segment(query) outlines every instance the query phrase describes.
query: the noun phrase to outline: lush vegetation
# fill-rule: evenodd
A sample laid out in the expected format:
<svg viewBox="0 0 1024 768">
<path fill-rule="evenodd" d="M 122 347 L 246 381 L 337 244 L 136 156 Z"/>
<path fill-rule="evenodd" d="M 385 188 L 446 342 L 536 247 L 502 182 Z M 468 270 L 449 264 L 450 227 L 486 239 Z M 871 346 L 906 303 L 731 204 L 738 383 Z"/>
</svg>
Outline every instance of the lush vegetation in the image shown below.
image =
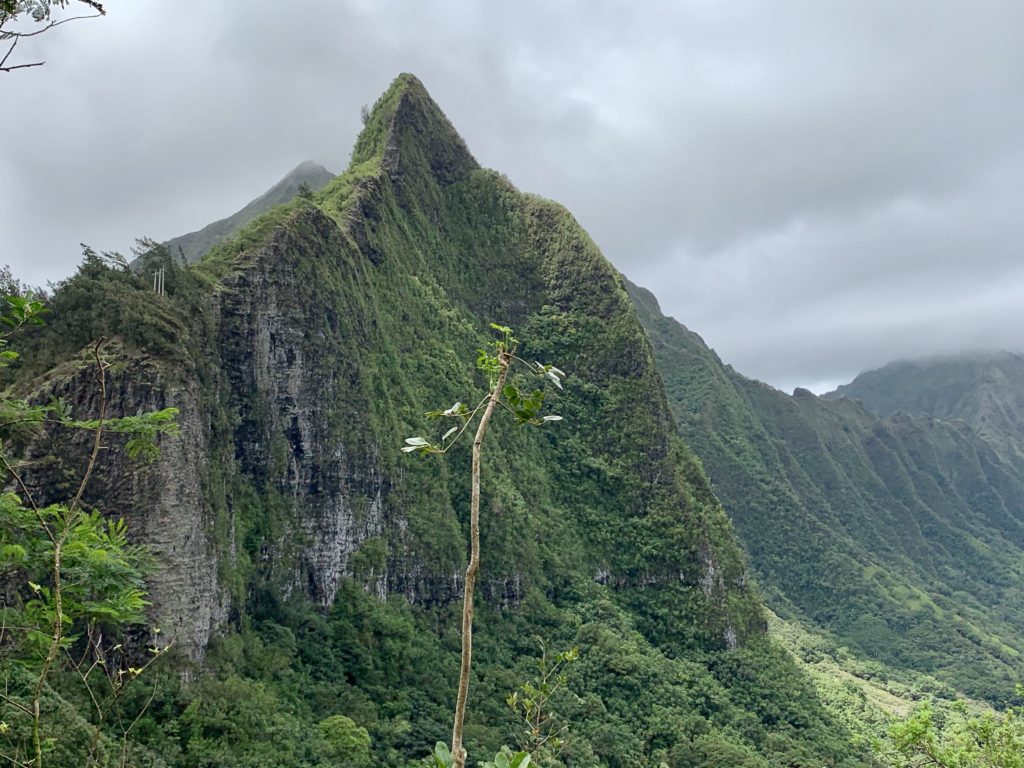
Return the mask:
<svg viewBox="0 0 1024 768">
<path fill-rule="evenodd" d="M 110 637 L 127 624 L 141 621 L 145 604 L 142 577 L 143 552 L 128 543 L 123 519 L 106 519 L 85 503 L 84 496 L 106 440 L 120 434 L 129 458 L 157 455 L 156 438 L 175 433 L 174 409 L 113 418 L 108 415 L 107 362 L 102 337 L 91 345 L 91 368 L 95 378 L 97 402 L 91 418 L 76 417 L 62 398 L 43 402 L 5 397 L 0 400 L 0 468 L 13 490 L 0 495 L 0 658 L 4 663 L 3 691 L 0 695 L 0 759 L 12 765 L 40 768 L 54 757 L 59 765 L 68 755 L 85 767 L 106 764 L 112 757 L 111 742 L 125 746 L 135 722 L 135 715 L 126 715 L 121 705 L 127 688 L 166 648 L 154 645 L 147 660 L 133 662 L 123 643 L 114 644 Z M 58 501 L 52 501 L 54 487 L 41 492 L 33 482 L 31 465 L 21 466 L 13 452 L 45 431 L 85 431 L 91 444 L 74 491 Z M 30 295 L 10 294 L 0 318 L 0 360 L 4 366 L 23 358 L 11 346 L 11 338 L 27 327 L 42 324 L 43 302 Z M 74 711 L 87 735 L 64 740 L 59 737 L 66 716 L 50 701 L 53 683 L 57 677 L 74 680 L 80 695 L 87 697 L 85 710 Z M 110 739 L 105 727 L 120 727 L 119 739 Z"/>
<path fill-rule="evenodd" d="M 402 76 L 369 115 L 348 173 L 260 217 L 190 267 L 148 242 L 135 263 L 87 249 L 79 273 L 54 288 L 46 326 L 20 328 L 22 356 L 0 372 L 12 403 L 44 394 L 92 404 L 89 345 L 108 336 L 110 381 L 120 420 L 152 399 L 151 390 L 198 393 L 189 427 L 205 455 L 198 480 L 228 621 L 200 658 L 184 647 L 142 676 L 136 651 L 118 651 L 111 667 L 132 680 L 97 717 L 74 664 L 47 671 L 40 709 L 63 726 L 46 746 L 46 765 L 115 764 L 158 766 L 424 766 L 432 745 L 448 739 L 459 669 L 458 573 L 467 565 L 469 451 L 455 447 L 442 465 L 400 454 L 403 439 L 423 428 L 421 409 L 436 402 L 477 401 L 490 382 L 466 369 L 494 318 L 521 328 L 524 360 L 556 360 L 570 373 L 551 403 L 565 419 L 555 436 L 496 422 L 483 461 L 481 540 L 484 562 L 464 736 L 472 765 L 515 765 L 503 743 L 528 748 L 540 766 L 906 766 L 912 764 L 1013 766 L 1020 749 L 1020 714 L 954 703 L 956 688 L 998 703 L 1014 702 L 1021 669 L 1021 506 L 1024 471 L 962 425 L 904 417 L 882 420 L 855 404 L 783 395 L 726 369 L 697 337 L 661 314 L 650 295 L 632 288 L 654 355 L 620 280 L 567 212 L 480 168 L 416 79 Z M 87 443 L 16 430 L 4 439 L 37 460 L 25 481 L 54 505 L 83 479 L 75 470 Z M 16 708 L 32 685 L 31 664 L 4 656 L 8 703 L 0 718 L 9 745 L 28 743 Z M 728 522 L 702 467 L 729 510 L 774 607 L 770 634 Z M 34 515 L 13 497 L 5 497 L 4 558 L 19 558 Z M 48 589 L 44 545 L 31 553 L 43 567 L 7 563 L 3 582 Z M 94 516 L 75 516 L 97 545 L 125 548 L 125 530 Z M 141 596 L 136 564 L 114 562 L 132 599 L 104 629 L 137 617 Z M 580 649 L 553 686 L 537 666 L 551 648 Z M 125 500 L 111 490 L 123 475 L 102 473 L 88 504 Z M 339 529 L 332 509 L 353 508 L 353 526 Z M 518 392 L 520 409 L 539 419 L 539 403 Z M 151 291 L 151 274 L 166 271 L 166 296 Z M 408 447 L 448 446 L 440 431 Z M 57 638 L 90 649 L 88 631 Z M 181 470 L 156 459 L 163 473 L 181 483 Z M 142 401 L 132 381 L 148 376 Z"/>
<path fill-rule="evenodd" d="M 1021 768 L 1024 764 L 1024 720 L 1018 708 L 1000 714 L 992 713 L 972 714 L 965 703 L 958 702 L 946 712 L 937 712 L 928 704 L 921 706 L 909 717 L 891 728 L 888 741 L 880 751 L 887 764 L 899 768 L 915 768 L 922 765 L 931 765 L 937 768 Z"/>
<path fill-rule="evenodd" d="M 999 705 L 1016 702 L 1015 684 L 1024 676 L 1024 569 L 1024 463 L 1002 453 L 964 424 L 903 415 L 881 418 L 851 400 L 829 401 L 800 390 L 790 396 L 742 376 L 723 364 L 698 336 L 662 314 L 651 294 L 634 287 L 631 292 L 650 336 L 681 435 L 698 453 L 746 548 L 771 605 L 784 618 L 803 621 L 834 638 L 861 657 L 873 659 L 905 676 L 920 673 L 942 681 L 947 696 L 957 690 Z"/>
<path fill-rule="evenodd" d="M 499 175 L 480 169 L 416 79 L 403 75 L 375 107 L 354 152 L 351 172 L 267 215 L 214 248 L 199 265 L 182 268 L 156 248 L 132 272 L 89 252 L 80 273 L 56 289 L 50 325 L 25 340 L 33 355 L 10 379 L 16 391 L 60 391 L 77 384 L 75 356 L 98 333 L 115 339 L 126 369 L 144 360 L 155 388 L 198 393 L 198 403 L 182 402 L 183 432 L 203 448 L 198 481 L 228 621 L 201 658 L 185 649 L 141 690 L 153 699 L 130 735 L 136 765 L 211 766 L 421 765 L 434 743 L 447 739 L 458 671 L 458 580 L 468 549 L 468 451 L 457 449 L 441 464 L 401 455 L 403 439 L 420 431 L 424 404 L 477 400 L 487 381 L 466 369 L 494 318 L 517 328 L 525 360 L 555 360 L 570 374 L 552 405 L 565 419 L 554 434 L 495 422 L 483 460 L 481 539 L 483 562 L 465 737 L 470 755 L 493 755 L 523 727 L 505 699 L 534 676 L 542 647 L 580 649 L 549 706 L 566 729 L 561 754 L 545 764 L 588 766 L 859 766 L 867 751 L 821 703 L 810 680 L 764 631 L 764 618 L 732 530 L 694 455 L 677 436 L 651 350 L 619 277 L 567 212 L 550 202 L 521 194 Z M 56 680 L 54 706 L 82 712 L 82 702 Z M 167 296 L 154 296 L 147 279 L 158 264 L 167 268 Z M 177 484 L 187 485 L 193 475 L 161 458 L 156 466 Z M 131 385 L 124 383 L 122 406 L 133 407 Z"/>
</svg>

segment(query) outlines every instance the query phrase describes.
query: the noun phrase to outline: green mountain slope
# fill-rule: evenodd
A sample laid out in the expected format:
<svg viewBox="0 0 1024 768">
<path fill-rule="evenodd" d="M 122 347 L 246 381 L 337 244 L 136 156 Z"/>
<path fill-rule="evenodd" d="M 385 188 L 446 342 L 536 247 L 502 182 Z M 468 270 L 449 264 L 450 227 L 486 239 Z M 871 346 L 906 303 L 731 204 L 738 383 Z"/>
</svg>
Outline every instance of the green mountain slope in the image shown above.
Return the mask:
<svg viewBox="0 0 1024 768">
<path fill-rule="evenodd" d="M 1021 603 L 1024 545 L 1024 464 L 1004 458 L 964 423 L 901 415 L 882 419 L 851 399 L 826 400 L 799 389 L 792 397 L 742 376 L 723 364 L 698 336 L 662 313 L 651 293 L 631 286 L 633 298 L 650 337 L 681 435 L 700 457 L 748 552 L 772 605 L 781 615 L 808 620 L 863 654 L 895 668 L 925 672 L 969 694 L 999 702 L 1013 695 L 1013 684 L 1024 675 L 1024 611 Z"/>
<path fill-rule="evenodd" d="M 176 237 L 164 243 L 175 257 L 183 257 L 186 264 L 197 261 L 219 242 L 250 222 L 258 216 L 293 199 L 305 184 L 314 192 L 324 187 L 335 176 L 320 165 L 310 161 L 304 161 L 264 193 L 233 214 L 210 224 L 197 231 Z"/>
<path fill-rule="evenodd" d="M 417 79 L 403 74 L 376 104 L 346 171 L 310 199 L 298 198 L 249 224 L 193 266 L 178 267 L 164 248 L 143 257 L 143 270 L 167 267 L 167 296 L 155 296 L 139 276 L 91 260 L 56 292 L 49 326 L 27 336 L 15 387 L 58 395 L 83 416 L 96 408 L 87 369 L 71 361 L 90 337 L 112 336 L 111 404 L 118 413 L 167 404 L 181 407 L 182 437 L 165 441 L 162 459 L 136 474 L 113 438 L 91 488 L 90 501 L 126 513 L 159 562 L 152 581 L 154 617 L 177 640 L 191 684 L 174 675 L 162 685 L 135 738 L 157 766 L 298 766 L 330 764 L 332 745 L 316 723 L 343 714 L 370 733 L 374 766 L 412 766 L 448 732 L 458 664 L 457 605 L 467 549 L 468 446 L 439 461 L 401 455 L 402 439 L 430 428 L 421 413 L 458 400 L 473 402 L 485 386 L 471 366 L 493 320 L 515 327 L 525 359 L 550 360 L 569 372 L 564 391 L 548 403 L 565 421 L 544 430 L 524 430 L 498 420 L 485 446 L 481 577 L 467 739 L 474 761 L 515 735 L 504 697 L 535 671 L 541 640 L 552 650 L 578 645 L 582 654 L 556 707 L 572 733 L 561 762 L 579 766 L 859 766 L 865 762 L 789 656 L 766 637 L 763 612 L 729 523 L 698 462 L 678 435 L 648 341 L 620 278 L 568 212 L 550 201 L 521 193 L 499 174 L 481 168 Z M 74 478 L 81 448 L 38 441 L 28 448 L 38 459 L 26 476 L 41 496 Z"/>
<path fill-rule="evenodd" d="M 858 375 L 853 381 L 824 396 L 830 399 L 845 397 L 861 400 L 868 409 L 886 416 L 899 411 L 913 414 L 923 414 L 945 419 L 962 419 L 999 449 L 1024 457 L 1024 356 L 1004 351 L 992 353 L 983 352 L 896 362 Z"/>
</svg>

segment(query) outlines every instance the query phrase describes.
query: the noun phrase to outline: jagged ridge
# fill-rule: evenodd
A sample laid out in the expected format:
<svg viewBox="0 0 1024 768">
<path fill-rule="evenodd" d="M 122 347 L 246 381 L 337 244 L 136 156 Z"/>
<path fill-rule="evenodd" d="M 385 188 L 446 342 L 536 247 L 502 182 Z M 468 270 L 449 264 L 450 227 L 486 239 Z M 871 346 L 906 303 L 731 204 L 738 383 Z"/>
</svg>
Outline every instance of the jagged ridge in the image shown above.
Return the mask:
<svg viewBox="0 0 1024 768">
<path fill-rule="evenodd" d="M 947 419 L 961 419 L 1005 453 L 1018 458 L 1024 457 L 1024 356 L 1009 352 L 978 352 L 894 362 L 859 375 L 853 381 L 824 396 L 831 399 L 846 397 L 861 400 L 867 408 L 882 415 L 890 415 L 898 411 Z"/>
</svg>

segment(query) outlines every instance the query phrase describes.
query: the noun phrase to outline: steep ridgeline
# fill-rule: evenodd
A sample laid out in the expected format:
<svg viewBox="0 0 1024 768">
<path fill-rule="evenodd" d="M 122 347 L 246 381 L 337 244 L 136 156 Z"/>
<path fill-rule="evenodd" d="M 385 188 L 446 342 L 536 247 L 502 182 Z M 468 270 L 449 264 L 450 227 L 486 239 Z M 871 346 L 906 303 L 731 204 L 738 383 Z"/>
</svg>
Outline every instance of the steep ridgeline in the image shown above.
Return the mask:
<svg viewBox="0 0 1024 768">
<path fill-rule="evenodd" d="M 1024 355 L 1002 352 L 980 352 L 896 362 L 860 374 L 853 381 L 824 396 L 830 399 L 845 397 L 861 400 L 868 409 L 884 416 L 900 411 L 912 414 L 922 414 L 944 419 L 962 419 L 1002 452 L 1017 457 L 1024 457 Z"/>
<path fill-rule="evenodd" d="M 26 339 L 24 359 L 47 369 L 44 391 L 65 396 L 79 412 L 95 412 L 95 395 L 82 362 L 64 363 L 95 335 L 114 336 L 111 403 L 117 413 L 170 404 L 181 408 L 183 436 L 166 441 L 163 457 L 137 474 L 125 468 L 115 440 L 90 499 L 106 509 L 126 512 L 158 558 L 152 584 L 156 620 L 202 668 L 196 683 L 161 694 L 137 733 L 141 743 L 169 765 L 312 765 L 329 744 L 313 724 L 329 715 L 344 714 L 369 731 L 376 766 L 412 766 L 448 731 L 458 662 L 457 612 L 467 548 L 469 445 L 439 460 L 400 454 L 403 438 L 444 427 L 425 423 L 423 411 L 480 396 L 485 384 L 471 366 L 493 320 L 515 327 L 526 360 L 552 361 L 569 373 L 564 389 L 546 405 L 565 420 L 543 429 L 522 429 L 496 417 L 484 451 L 481 580 L 467 738 L 471 756 L 511 739 L 513 727 L 504 697 L 534 671 L 541 638 L 554 650 L 577 644 L 582 651 L 558 710 L 572 727 L 566 764 L 585 766 L 855 766 L 863 764 L 789 658 L 765 638 L 765 621 L 729 524 L 698 463 L 678 436 L 647 339 L 619 276 L 567 211 L 550 201 L 520 193 L 501 175 L 481 168 L 417 79 L 403 74 L 375 105 L 346 171 L 313 196 L 275 209 L 219 245 L 194 267 L 177 267 L 164 249 L 146 256 L 137 274 L 110 269 L 94 259 L 58 290 L 49 326 Z M 38 486 L 74 476 L 76 463 L 51 457 L 34 471 Z M 147 275 L 163 264 L 168 270 L 166 297 L 147 291 Z M 41 373 L 25 364 L 22 381 Z"/>
<path fill-rule="evenodd" d="M 171 254 L 189 263 L 195 263 L 215 245 L 231 235 L 260 215 L 278 206 L 291 201 L 306 184 L 312 192 L 319 191 L 335 176 L 318 164 L 310 161 L 304 161 L 264 193 L 230 216 L 212 223 L 197 231 L 173 238 L 165 243 Z"/>
<path fill-rule="evenodd" d="M 629 286 L 642 321 L 648 332 L 681 434 L 698 455 L 741 538 L 774 608 L 783 615 L 807 619 L 861 652 L 892 667 L 929 673 L 960 691 L 997 702 L 1012 696 L 1014 683 L 1024 678 L 1024 463 L 1004 459 L 964 423 L 901 415 L 882 419 L 851 399 L 826 400 L 800 389 L 791 396 L 735 373 L 695 334 L 662 313 L 650 292 Z"/>
</svg>

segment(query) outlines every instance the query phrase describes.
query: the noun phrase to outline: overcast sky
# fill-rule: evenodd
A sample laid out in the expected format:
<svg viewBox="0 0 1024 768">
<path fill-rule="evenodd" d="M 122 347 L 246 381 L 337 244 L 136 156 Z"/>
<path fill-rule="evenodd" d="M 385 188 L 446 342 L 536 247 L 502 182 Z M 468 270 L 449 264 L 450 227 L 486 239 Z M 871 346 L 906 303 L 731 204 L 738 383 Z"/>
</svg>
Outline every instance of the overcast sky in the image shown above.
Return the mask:
<svg viewBox="0 0 1024 768">
<path fill-rule="evenodd" d="M 167 239 L 232 213 L 306 158 L 343 171 L 359 126 L 359 106 L 372 103 L 399 71 L 416 73 L 453 122 L 481 163 L 504 172 L 522 189 L 561 201 L 573 212 L 618 269 L 659 296 L 663 309 L 697 332 L 739 371 L 785 389 L 800 385 L 820 391 L 891 359 L 974 347 L 1022 349 L 1024 340 L 1024 3 L 940 0 L 611 2 L 408 2 L 108 0 L 108 17 L 64 25 L 34 40 L 46 66 L 0 76 L 0 260 L 33 285 L 67 276 L 79 261 L 79 241 L 99 249 L 127 251 L 136 235 Z M 27 43 L 17 50 L 28 61 L 35 51 Z"/>
</svg>

